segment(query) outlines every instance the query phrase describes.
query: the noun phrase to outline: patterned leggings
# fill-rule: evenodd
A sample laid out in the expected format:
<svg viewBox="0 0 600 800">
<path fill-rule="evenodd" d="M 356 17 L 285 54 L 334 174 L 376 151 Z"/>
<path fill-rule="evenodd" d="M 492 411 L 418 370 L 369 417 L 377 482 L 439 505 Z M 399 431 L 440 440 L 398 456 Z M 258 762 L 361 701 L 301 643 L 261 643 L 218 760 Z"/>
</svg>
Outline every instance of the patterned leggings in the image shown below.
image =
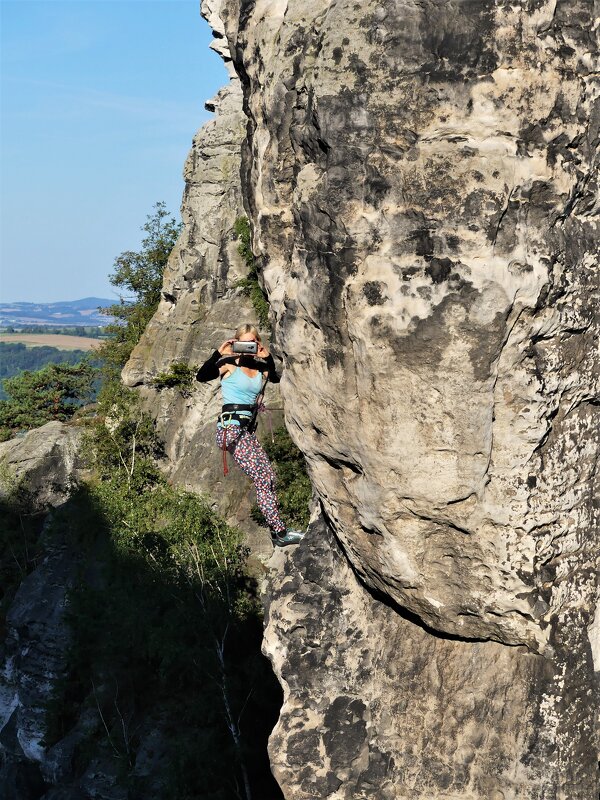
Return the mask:
<svg viewBox="0 0 600 800">
<path fill-rule="evenodd" d="M 266 453 L 260 444 L 255 434 L 240 430 L 240 426 L 230 425 L 223 428 L 218 426 L 216 437 L 217 446 L 222 450 L 224 442 L 222 437 L 226 436 L 226 446 L 238 465 L 253 481 L 256 489 L 257 503 L 270 529 L 278 533 L 283 533 L 287 529 L 280 516 L 275 489 L 275 475 Z"/>
</svg>

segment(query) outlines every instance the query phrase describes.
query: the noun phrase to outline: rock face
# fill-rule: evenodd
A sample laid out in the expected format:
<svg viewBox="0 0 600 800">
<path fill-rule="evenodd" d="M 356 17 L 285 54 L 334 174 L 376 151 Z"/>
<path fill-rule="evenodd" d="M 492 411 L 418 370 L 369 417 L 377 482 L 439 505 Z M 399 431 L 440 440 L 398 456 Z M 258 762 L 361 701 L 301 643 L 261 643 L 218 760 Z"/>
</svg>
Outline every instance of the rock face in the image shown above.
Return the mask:
<svg viewBox="0 0 600 800">
<path fill-rule="evenodd" d="M 18 495 L 15 499 L 26 502 L 30 510 L 40 510 L 59 505 L 67 499 L 76 484 L 79 470 L 77 453 L 81 434 L 80 429 L 55 420 L 31 431 L 22 436 L 0 443 L 0 499 L 12 499 L 14 495 Z"/>
<path fill-rule="evenodd" d="M 290 625 L 300 648 L 311 631 L 304 608 L 321 596 L 320 580 L 273 579 L 271 615 L 286 622 L 269 630 L 268 650 L 288 689 L 275 744 L 275 761 L 285 797 L 538 798 L 598 798 L 597 747 L 594 733 L 600 663 L 598 608 L 598 362 L 598 150 L 600 121 L 597 26 L 592 1 L 526 2 L 314 2 L 297 4 L 225 1 L 204 10 L 226 38 L 243 87 L 248 127 L 242 162 L 243 185 L 285 369 L 281 386 L 288 429 L 305 455 L 325 519 L 348 562 L 379 601 L 364 593 L 352 601 L 350 633 L 358 649 L 379 651 L 391 662 L 370 685 L 366 711 L 359 665 L 331 680 L 330 661 L 342 664 L 340 606 L 326 606 L 318 633 L 333 651 L 304 666 L 290 652 Z M 419 730 L 430 691 L 428 732 L 438 714 L 437 750 L 405 741 L 411 723 Z M 328 567 L 331 586 L 347 586 L 349 565 L 337 554 Z M 378 774 L 364 747 L 367 738 L 381 754 Z M 495 783 L 484 783 L 499 736 Z M 314 708 L 302 681 L 313 687 L 321 705 Z M 467 720 L 480 712 L 483 721 L 469 733 Z M 413 715 L 412 691 L 424 708 Z M 501 720 L 503 702 L 514 725 Z M 292 682 L 284 676 L 296 668 L 302 673 Z M 377 703 L 395 708 L 386 718 Z"/>
<path fill-rule="evenodd" d="M 68 588 L 72 585 L 77 566 L 77 555 L 72 552 L 63 538 L 51 536 L 42 562 L 21 584 L 6 617 L 7 635 L 0 648 L 0 788 L 6 800 L 30 800 L 41 797 L 48 784 L 58 782 L 70 768 L 71 752 L 49 752 L 44 746 L 46 704 L 50 699 L 51 688 L 63 674 L 70 634 L 64 615 Z"/>
<path fill-rule="evenodd" d="M 254 210 L 256 250 L 265 258 L 264 278 L 276 319 L 277 342 L 285 356 L 284 396 L 289 427 L 308 458 L 315 486 L 350 559 L 368 582 L 418 614 L 432 626 L 457 635 L 484 636 L 543 649 L 550 633 L 545 620 L 591 591 L 587 579 L 560 581 L 585 554 L 571 540 L 590 524 L 590 482 L 596 450 L 593 397 L 597 238 L 596 171 L 598 127 L 592 4 L 538 3 L 528 11 L 492 3 L 316 3 L 306 6 L 247 4 L 238 26 L 228 19 L 230 36 L 237 40 L 238 70 L 245 75 L 251 129 L 247 192 Z M 542 569 L 562 562 L 552 596 L 544 597 Z"/>
<path fill-rule="evenodd" d="M 566 750 L 556 744 L 566 734 L 558 717 L 553 725 L 539 715 L 539 697 L 552 698 L 563 681 L 562 692 L 581 706 L 590 700 L 577 684 L 588 664 L 550 662 L 523 647 L 509 647 L 493 642 L 470 642 L 438 636 L 403 616 L 400 610 L 373 597 L 358 581 L 327 525 L 321 520 L 312 526 L 305 544 L 289 553 L 278 552 L 273 558 L 267 600 L 265 645 L 284 688 L 286 700 L 270 742 L 272 770 L 289 798 L 308 800 L 329 797 L 339 800 L 398 800 L 402 798 L 536 798 L 596 798 L 596 775 L 588 757 L 591 729 L 568 749 L 573 762 L 565 764 Z M 570 774 L 568 783 L 560 792 L 556 775 L 567 768 Z"/>
</svg>

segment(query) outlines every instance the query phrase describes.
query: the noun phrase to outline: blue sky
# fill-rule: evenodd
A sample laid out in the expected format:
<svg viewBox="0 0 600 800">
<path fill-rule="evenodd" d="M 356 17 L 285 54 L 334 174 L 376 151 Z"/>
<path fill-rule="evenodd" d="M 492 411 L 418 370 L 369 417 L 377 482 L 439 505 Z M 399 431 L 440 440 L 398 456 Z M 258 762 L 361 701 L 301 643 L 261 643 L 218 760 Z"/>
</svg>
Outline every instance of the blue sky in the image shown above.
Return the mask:
<svg viewBox="0 0 600 800">
<path fill-rule="evenodd" d="M 4 301 L 60 301 L 92 296 L 115 297 L 108 280 L 115 258 L 121 251 L 138 249 L 143 234 L 140 229 L 156 202 L 162 200 L 178 220 L 183 187 L 182 170 L 194 133 L 211 116 L 203 106 L 228 79 L 220 58 L 208 49 L 212 33 L 200 14 L 197 0 L 1 0 L 1 226 L 0 299 Z"/>
</svg>

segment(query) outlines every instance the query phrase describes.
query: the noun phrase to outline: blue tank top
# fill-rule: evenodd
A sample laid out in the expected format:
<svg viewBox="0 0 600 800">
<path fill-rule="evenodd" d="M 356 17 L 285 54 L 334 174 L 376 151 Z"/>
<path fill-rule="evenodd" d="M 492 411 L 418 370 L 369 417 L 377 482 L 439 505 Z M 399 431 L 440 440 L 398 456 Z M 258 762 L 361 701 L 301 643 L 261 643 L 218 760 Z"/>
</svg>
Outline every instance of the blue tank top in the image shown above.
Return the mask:
<svg viewBox="0 0 600 800">
<path fill-rule="evenodd" d="M 262 387 L 263 377 L 260 371 L 253 377 L 249 377 L 242 369 L 238 367 L 229 375 L 221 380 L 222 399 L 223 405 L 228 404 L 234 404 L 253 405 Z M 232 420 L 230 424 L 239 425 L 239 422 Z"/>
</svg>

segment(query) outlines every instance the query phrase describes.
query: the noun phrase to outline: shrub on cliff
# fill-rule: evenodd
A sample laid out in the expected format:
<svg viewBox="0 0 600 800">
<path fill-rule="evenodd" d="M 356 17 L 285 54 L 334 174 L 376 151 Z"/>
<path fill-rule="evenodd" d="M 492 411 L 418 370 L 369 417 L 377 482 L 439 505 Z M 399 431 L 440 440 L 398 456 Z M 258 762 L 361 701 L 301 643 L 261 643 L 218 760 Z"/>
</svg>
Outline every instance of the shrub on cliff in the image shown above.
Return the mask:
<svg viewBox="0 0 600 800">
<path fill-rule="evenodd" d="M 190 396 L 196 373 L 198 368 L 188 365 L 184 362 L 175 362 L 170 365 L 169 370 L 161 373 L 154 378 L 153 385 L 159 390 L 167 388 L 177 388 L 183 396 Z"/>
<path fill-rule="evenodd" d="M 141 490 L 158 480 L 159 474 L 156 463 L 162 455 L 162 445 L 158 438 L 152 418 L 141 409 L 137 393 L 114 380 L 106 380 L 99 392 L 95 418 L 88 424 L 87 434 L 84 438 L 84 453 L 100 481 L 110 480 L 116 476 L 120 482 Z"/>
<path fill-rule="evenodd" d="M 304 528 L 308 525 L 309 517 L 309 505 L 312 495 L 312 486 L 307 473 L 303 454 L 292 441 L 286 428 L 282 426 L 273 431 L 273 438 L 266 436 L 262 438 L 261 442 L 273 466 L 277 480 L 277 495 L 282 516 L 290 526 Z M 251 515 L 257 522 L 265 524 L 264 519 L 256 503 L 252 509 Z"/>
<path fill-rule="evenodd" d="M 245 295 L 249 297 L 255 310 L 260 327 L 267 330 L 270 328 L 269 315 L 270 306 L 266 295 L 259 283 L 257 262 L 251 247 L 251 231 L 248 217 L 239 217 L 234 223 L 234 231 L 238 239 L 238 251 L 244 260 L 248 271 L 247 276 L 236 283 L 238 288 L 242 288 Z"/>
</svg>

